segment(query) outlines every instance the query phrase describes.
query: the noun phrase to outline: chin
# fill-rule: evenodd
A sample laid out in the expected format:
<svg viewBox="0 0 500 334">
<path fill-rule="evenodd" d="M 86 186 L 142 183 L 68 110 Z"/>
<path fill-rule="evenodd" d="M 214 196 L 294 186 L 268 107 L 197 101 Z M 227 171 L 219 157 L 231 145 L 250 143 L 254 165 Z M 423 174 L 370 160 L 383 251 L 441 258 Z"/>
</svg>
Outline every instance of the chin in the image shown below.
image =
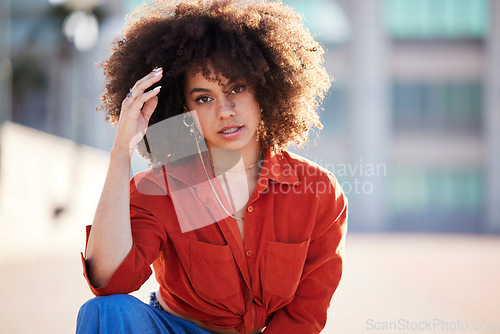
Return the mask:
<svg viewBox="0 0 500 334">
<path fill-rule="evenodd" d="M 255 136 L 251 138 L 241 138 L 237 140 L 230 141 L 218 140 L 215 142 L 211 142 L 211 143 L 206 140 L 207 146 L 209 148 L 218 148 L 231 149 L 239 151 L 242 151 L 251 147 L 251 142 L 255 142 L 257 147 L 261 147 L 260 146 Z"/>
</svg>

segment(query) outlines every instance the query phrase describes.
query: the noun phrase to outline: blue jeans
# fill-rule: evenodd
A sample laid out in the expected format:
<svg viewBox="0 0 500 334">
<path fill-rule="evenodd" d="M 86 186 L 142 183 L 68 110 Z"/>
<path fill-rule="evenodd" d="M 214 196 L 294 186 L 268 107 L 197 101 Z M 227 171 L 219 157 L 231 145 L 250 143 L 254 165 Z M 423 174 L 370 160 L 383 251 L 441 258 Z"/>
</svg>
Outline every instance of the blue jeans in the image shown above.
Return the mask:
<svg viewBox="0 0 500 334">
<path fill-rule="evenodd" d="M 97 333 L 110 334 L 133 333 L 145 333 L 170 334 L 174 333 L 187 334 L 211 334 L 209 332 L 188 321 L 173 316 L 163 310 L 152 293 L 149 305 L 130 295 L 120 294 L 94 298 L 88 301 L 81 307 L 78 315 L 76 333 L 79 334 Z"/>
</svg>

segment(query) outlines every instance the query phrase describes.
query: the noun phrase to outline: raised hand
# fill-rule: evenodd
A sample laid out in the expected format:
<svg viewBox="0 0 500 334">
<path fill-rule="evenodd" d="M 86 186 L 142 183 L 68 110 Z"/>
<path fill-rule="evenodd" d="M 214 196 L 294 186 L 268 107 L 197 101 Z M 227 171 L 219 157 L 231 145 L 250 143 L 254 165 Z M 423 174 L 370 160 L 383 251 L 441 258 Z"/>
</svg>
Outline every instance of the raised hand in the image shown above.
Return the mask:
<svg viewBox="0 0 500 334">
<path fill-rule="evenodd" d="M 153 89 L 146 92 L 145 91 L 161 79 L 163 72 L 162 68 L 156 68 L 147 75 L 136 82 L 122 103 L 121 110 L 116 132 L 114 144 L 114 148 L 126 151 L 131 154 L 146 132 L 149 120 L 158 103 L 158 99 L 157 94 L 159 93 L 161 86 L 158 86 Z"/>
</svg>

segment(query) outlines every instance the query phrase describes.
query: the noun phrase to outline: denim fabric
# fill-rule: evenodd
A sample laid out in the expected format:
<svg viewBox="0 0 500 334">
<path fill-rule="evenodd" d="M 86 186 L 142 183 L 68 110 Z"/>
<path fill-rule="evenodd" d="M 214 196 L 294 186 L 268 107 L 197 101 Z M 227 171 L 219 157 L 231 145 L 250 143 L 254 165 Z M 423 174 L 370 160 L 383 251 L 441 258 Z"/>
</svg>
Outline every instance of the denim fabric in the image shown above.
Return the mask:
<svg viewBox="0 0 500 334">
<path fill-rule="evenodd" d="M 80 309 L 77 320 L 76 333 L 81 334 L 97 333 L 106 334 L 135 333 L 141 334 L 145 333 L 160 334 L 210 334 L 210 332 L 202 329 L 190 322 L 171 315 L 163 310 L 152 293 L 149 305 L 130 295 L 120 294 L 94 298 L 86 302 Z"/>
</svg>

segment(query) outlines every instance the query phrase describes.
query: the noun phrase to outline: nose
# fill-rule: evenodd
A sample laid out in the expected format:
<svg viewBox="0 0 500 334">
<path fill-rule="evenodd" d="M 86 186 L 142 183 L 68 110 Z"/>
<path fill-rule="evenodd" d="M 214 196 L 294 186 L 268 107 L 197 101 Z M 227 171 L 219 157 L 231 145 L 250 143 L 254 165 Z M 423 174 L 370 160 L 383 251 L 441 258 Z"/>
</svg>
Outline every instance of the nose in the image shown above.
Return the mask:
<svg viewBox="0 0 500 334">
<path fill-rule="evenodd" d="M 235 115 L 234 107 L 235 107 L 233 100 L 232 102 L 229 96 L 225 95 L 219 99 L 218 102 L 218 117 L 221 119 L 225 119 Z"/>
</svg>

